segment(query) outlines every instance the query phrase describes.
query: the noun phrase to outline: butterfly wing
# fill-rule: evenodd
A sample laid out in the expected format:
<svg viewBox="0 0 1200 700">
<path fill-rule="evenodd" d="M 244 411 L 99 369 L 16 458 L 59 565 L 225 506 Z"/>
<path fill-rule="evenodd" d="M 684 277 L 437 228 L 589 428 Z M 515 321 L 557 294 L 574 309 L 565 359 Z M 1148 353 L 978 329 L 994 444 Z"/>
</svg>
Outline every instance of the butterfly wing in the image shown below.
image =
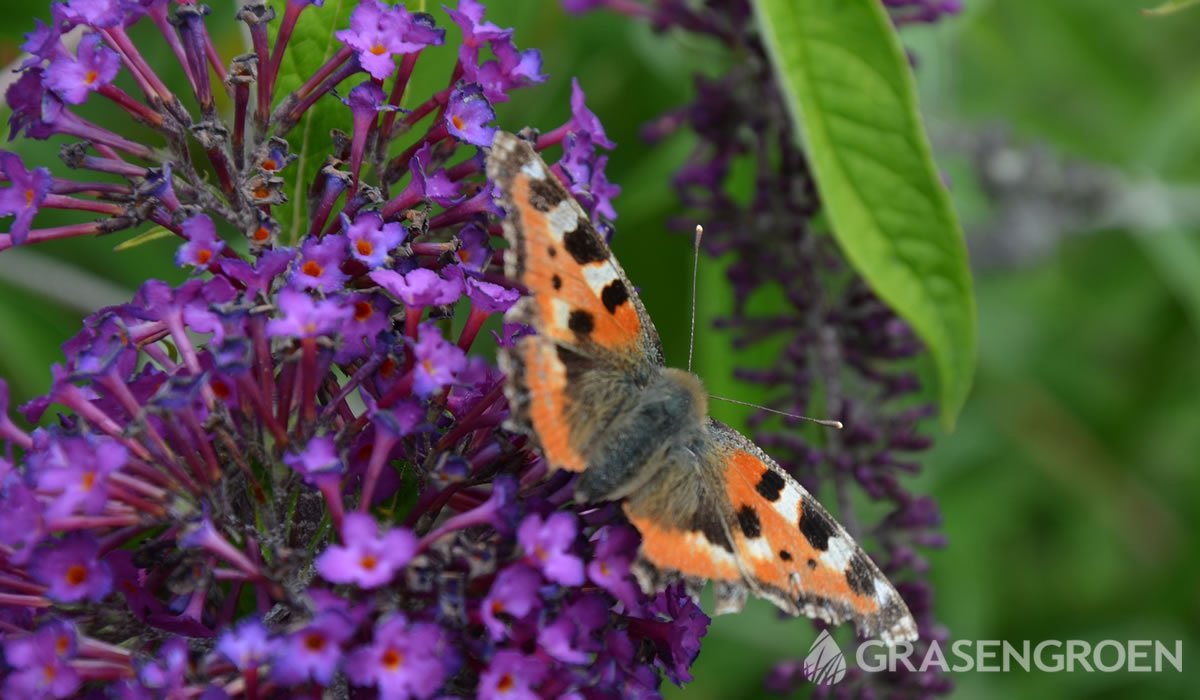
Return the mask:
<svg viewBox="0 0 1200 700">
<path fill-rule="evenodd" d="M 507 276 L 530 291 L 508 312 L 507 320 L 532 326 L 538 335 L 524 337 L 500 355 L 501 366 L 509 376 L 507 387 L 513 427 L 535 436 L 551 466 L 581 472 L 587 465 L 587 457 L 612 419 L 626 410 L 663 360 L 659 338 L 634 288 L 586 214 L 529 143 L 509 133 L 497 132 L 487 160 L 487 169 L 506 214 L 503 226 L 510 250 L 505 256 Z"/>
<path fill-rule="evenodd" d="M 853 621 L 861 635 L 880 638 L 889 644 L 917 639 L 916 625 L 901 597 L 845 529 L 797 482 L 748 439 L 723 424 L 709 420 L 709 438 L 695 450 L 699 459 L 690 484 L 668 484 L 663 488 L 700 492 L 682 500 L 686 507 L 665 510 L 652 493 L 629 499 L 625 512 L 643 534 L 639 578 L 645 588 L 658 587 L 672 578 L 713 580 L 717 584 L 718 613 L 737 611 L 748 593 L 768 599 L 787 613 L 821 619 L 831 624 Z"/>
</svg>

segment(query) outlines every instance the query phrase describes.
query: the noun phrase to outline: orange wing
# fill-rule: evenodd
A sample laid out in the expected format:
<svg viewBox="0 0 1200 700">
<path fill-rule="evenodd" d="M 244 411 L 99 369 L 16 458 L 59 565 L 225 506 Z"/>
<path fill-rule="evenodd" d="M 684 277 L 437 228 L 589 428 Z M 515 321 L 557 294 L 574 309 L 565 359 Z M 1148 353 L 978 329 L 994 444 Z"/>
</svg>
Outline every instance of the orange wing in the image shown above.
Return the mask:
<svg viewBox="0 0 1200 700">
<path fill-rule="evenodd" d="M 713 515 L 673 513 L 673 523 L 664 522 L 663 514 L 639 510 L 638 504 L 627 504 L 626 511 L 643 536 L 640 578 L 644 587 L 658 586 L 672 578 L 712 580 L 718 584 L 718 613 L 737 611 L 748 593 L 768 599 L 787 613 L 822 619 L 831 624 L 852 620 L 862 635 L 880 638 L 889 644 L 917 639 L 916 624 L 899 594 L 860 547 L 806 490 L 744 436 L 716 421 L 708 422 L 712 441 L 703 447 L 697 477 L 700 487 L 709 490 L 694 500 Z M 719 528 L 705 522 L 710 516 L 722 519 Z"/>
<path fill-rule="evenodd" d="M 534 434 L 551 466 L 579 472 L 585 468 L 584 445 L 572 437 L 568 419 L 568 374 L 585 364 L 589 371 L 628 373 L 639 367 L 661 363 L 661 348 L 656 332 L 631 284 L 581 207 L 528 143 L 513 135 L 498 131 L 487 160 L 488 177 L 495 183 L 505 214 L 504 231 L 511 250 L 506 256 L 506 275 L 530 291 L 508 313 L 507 320 L 531 325 L 538 334 L 520 339 L 516 347 L 501 354 L 502 367 L 510 377 L 508 385 L 513 427 Z M 569 367 L 565 358 L 574 358 L 576 367 Z"/>
</svg>

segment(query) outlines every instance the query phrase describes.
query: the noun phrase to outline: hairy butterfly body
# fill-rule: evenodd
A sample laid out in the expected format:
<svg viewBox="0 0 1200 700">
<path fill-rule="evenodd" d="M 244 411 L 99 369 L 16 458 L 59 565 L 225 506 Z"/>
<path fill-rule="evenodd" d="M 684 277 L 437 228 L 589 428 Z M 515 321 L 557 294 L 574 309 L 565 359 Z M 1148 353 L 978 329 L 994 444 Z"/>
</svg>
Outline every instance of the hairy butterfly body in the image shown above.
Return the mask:
<svg viewBox="0 0 1200 700">
<path fill-rule="evenodd" d="M 716 584 L 717 614 L 739 610 L 748 594 L 766 598 L 788 613 L 836 623 L 853 621 L 861 635 L 879 637 L 889 644 L 916 639 L 916 626 L 900 595 L 842 527 L 796 481 L 744 436 L 707 415 L 707 396 L 697 376 L 664 366 L 660 340 L 631 283 L 577 202 L 528 143 L 509 133 L 497 132 L 486 166 L 506 213 L 504 231 L 511 248 L 506 255 L 506 274 L 530 291 L 509 311 L 509 320 L 533 326 L 537 334 L 523 337 L 501 354 L 514 427 L 532 436 L 552 468 L 579 472 L 576 495 L 583 502 L 623 499 L 624 512 L 643 537 L 635 573 L 647 593 L 680 578 L 696 590 L 707 579 Z"/>
</svg>

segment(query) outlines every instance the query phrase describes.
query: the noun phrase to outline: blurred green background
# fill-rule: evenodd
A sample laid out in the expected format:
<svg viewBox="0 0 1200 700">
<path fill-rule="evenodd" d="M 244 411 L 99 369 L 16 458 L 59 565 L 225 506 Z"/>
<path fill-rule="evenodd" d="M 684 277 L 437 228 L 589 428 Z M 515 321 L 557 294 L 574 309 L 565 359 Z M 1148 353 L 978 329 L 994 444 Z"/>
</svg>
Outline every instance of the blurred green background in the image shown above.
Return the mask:
<svg viewBox="0 0 1200 700">
<path fill-rule="evenodd" d="M 936 441 L 912 490 L 934 494 L 943 511 L 949 547 L 930 554 L 938 615 L 954 639 L 1184 640 L 1184 673 L 955 673 L 956 697 L 1196 697 L 1200 613 L 1200 238 L 1200 53 L 1195 50 L 1200 10 L 1167 18 L 1145 18 L 1129 0 L 969 0 L 962 16 L 902 34 L 914 54 L 927 124 L 968 233 L 977 285 L 982 350 L 974 390 L 954 434 L 929 424 Z M 637 136 L 644 122 L 691 99 L 692 72 L 720 73 L 730 59 L 716 46 L 679 34 L 655 35 L 643 24 L 605 13 L 568 18 L 554 2 L 493 2 L 489 16 L 516 29 L 518 45 L 543 49 L 549 83 L 519 92 L 499 110 L 501 126 L 553 128 L 568 116 L 569 81 L 577 75 L 617 147 L 608 176 L 623 187 L 615 247 L 663 335 L 671 364 L 684 364 L 687 340 L 689 240 L 666 230 L 665 220 L 678 211 L 668 180 L 691 146 L 686 134 L 649 148 Z M 179 281 L 167 240 L 118 254 L 112 248 L 129 234 L 49 245 L 0 255 L 0 369 L 19 403 L 49 387 L 48 366 L 89 308 L 118 301 L 149 275 Z M 804 656 L 815 634 L 805 621 L 779 621 L 767 605 L 751 605 L 744 614 L 715 619 L 689 687 L 673 696 L 735 698 L 760 696 L 762 677 L 777 659 Z M 720 261 L 703 261 L 697 368 L 716 393 L 753 401 L 757 391 L 731 380 L 732 367 L 764 362 L 763 355 L 738 355 L 708 322 L 729 308 Z M 48 18 L 47 0 L 0 4 L 0 62 L 13 60 L 34 16 Z M 453 58 L 449 49 L 421 67 L 418 95 L 443 87 Z M 233 24 L 213 17 L 224 55 L 239 53 L 241 38 Z M 16 149 L 39 164 L 52 161 L 58 145 L 18 143 Z M 746 410 L 717 405 L 713 413 L 735 425 L 745 420 Z M 213 0 L 214 16 L 231 11 L 233 0 Z M 440 25 L 449 20 L 431 3 Z"/>
</svg>

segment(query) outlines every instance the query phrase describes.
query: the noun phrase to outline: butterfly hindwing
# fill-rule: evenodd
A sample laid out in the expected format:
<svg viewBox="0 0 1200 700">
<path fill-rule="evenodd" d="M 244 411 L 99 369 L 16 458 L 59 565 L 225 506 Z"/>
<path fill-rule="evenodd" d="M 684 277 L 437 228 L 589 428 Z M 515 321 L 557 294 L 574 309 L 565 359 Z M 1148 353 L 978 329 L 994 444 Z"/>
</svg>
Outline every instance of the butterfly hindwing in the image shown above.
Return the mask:
<svg viewBox="0 0 1200 700">
<path fill-rule="evenodd" d="M 718 613 L 737 611 L 748 593 L 768 599 L 787 613 L 821 619 L 833 624 L 852 620 L 862 635 L 881 637 L 888 644 L 916 639 L 916 626 L 901 597 L 856 542 L 799 483 L 743 436 L 719 422 L 710 420 L 706 437 L 691 447 L 700 459 L 690 484 L 673 483 L 666 468 L 652 490 L 626 502 L 627 515 L 643 534 L 639 577 L 645 588 L 657 587 L 672 579 L 682 579 L 695 586 L 705 578 L 717 583 Z"/>
</svg>

